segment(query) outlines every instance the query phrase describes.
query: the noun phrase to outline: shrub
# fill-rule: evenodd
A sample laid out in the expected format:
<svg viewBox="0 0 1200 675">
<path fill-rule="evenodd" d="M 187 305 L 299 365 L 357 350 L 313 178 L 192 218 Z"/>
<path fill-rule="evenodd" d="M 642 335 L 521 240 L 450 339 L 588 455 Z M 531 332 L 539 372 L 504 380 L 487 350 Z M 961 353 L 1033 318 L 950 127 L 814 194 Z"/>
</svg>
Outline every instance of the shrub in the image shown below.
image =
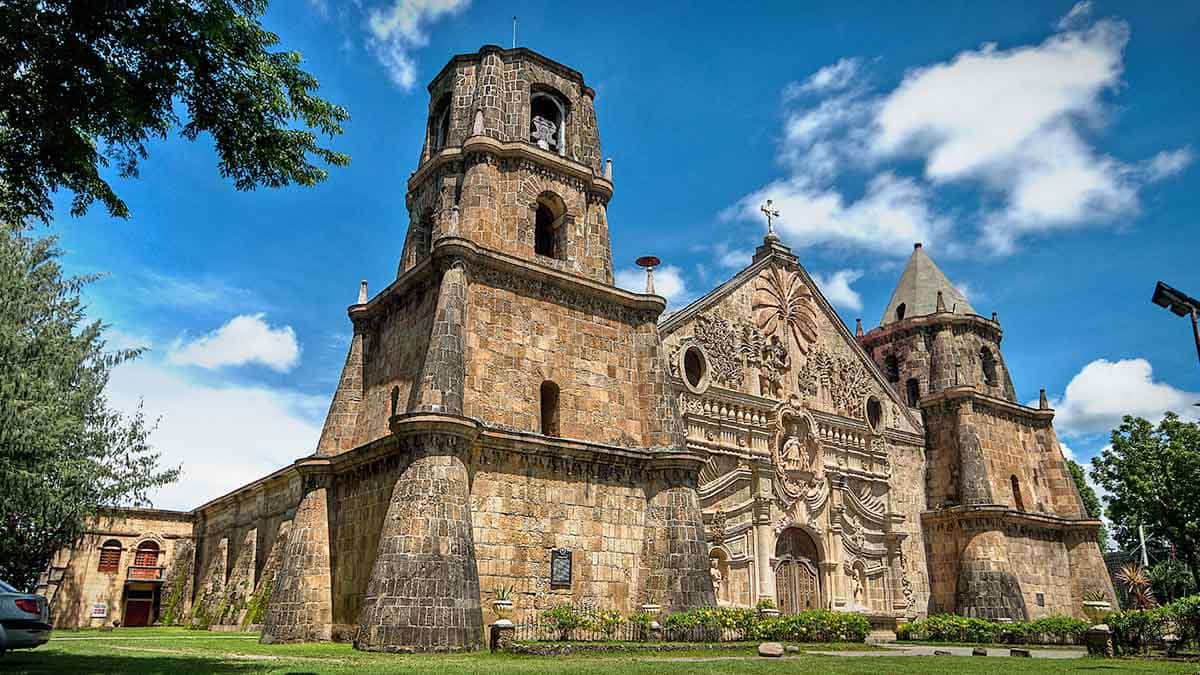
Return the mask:
<svg viewBox="0 0 1200 675">
<path fill-rule="evenodd" d="M 812 609 L 795 614 L 760 620 L 752 632 L 754 639 L 766 640 L 804 642 L 863 642 L 870 631 L 870 622 L 863 616 L 856 613 L 837 612 L 821 609 Z"/>
<path fill-rule="evenodd" d="M 635 627 L 636 639 L 640 641 L 646 641 L 650 636 L 650 625 L 654 620 L 652 614 L 644 611 L 637 611 L 630 614 L 626 619 Z"/>
<path fill-rule="evenodd" d="M 542 612 L 542 618 L 549 626 L 558 631 L 560 640 L 569 640 L 570 632 L 585 625 L 587 617 L 570 604 L 562 604 Z"/>
<path fill-rule="evenodd" d="M 1004 623 L 978 618 L 942 614 L 903 624 L 897 630 L 898 639 L 980 643 L 1031 644 L 1045 643 L 1052 644 L 1075 644 L 1080 642 L 1088 627 L 1087 621 L 1065 616 L 1050 616 L 1030 622 L 1020 621 Z"/>
</svg>

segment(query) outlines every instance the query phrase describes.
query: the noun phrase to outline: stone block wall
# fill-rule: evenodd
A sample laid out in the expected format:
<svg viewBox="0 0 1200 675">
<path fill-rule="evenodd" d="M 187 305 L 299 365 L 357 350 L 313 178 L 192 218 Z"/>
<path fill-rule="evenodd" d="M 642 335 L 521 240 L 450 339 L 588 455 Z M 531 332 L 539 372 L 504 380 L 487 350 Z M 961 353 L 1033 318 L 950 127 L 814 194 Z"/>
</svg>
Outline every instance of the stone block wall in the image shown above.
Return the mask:
<svg viewBox="0 0 1200 675">
<path fill-rule="evenodd" d="M 456 439 L 429 436 L 412 440 L 424 446 L 396 481 L 367 590 L 363 601 L 355 647 L 372 651 L 453 651 L 478 649 L 482 643 L 483 626 L 479 603 L 479 582 L 473 538 L 468 472 L 457 452 L 435 447 L 441 444 L 460 445 Z"/>
<path fill-rule="evenodd" d="M 411 459 L 408 455 L 393 453 L 374 461 L 361 464 L 349 471 L 335 476 L 332 484 L 330 510 L 332 554 L 331 565 L 333 588 L 332 596 L 334 624 L 342 634 L 348 634 L 352 638 L 358 627 L 359 616 L 379 548 L 379 541 L 396 482 Z"/>
<path fill-rule="evenodd" d="M 575 461 L 571 459 L 485 451 L 473 461 L 472 520 L 486 624 L 495 619 L 491 603 L 498 588 L 513 585 L 515 606 L 521 615 L 565 602 L 586 603 L 627 612 L 637 609 L 637 562 L 643 543 L 646 494 L 632 468 Z M 550 585 L 551 551 L 563 548 L 571 552 L 573 575 L 569 586 Z"/>
<path fill-rule="evenodd" d="M 437 285 L 430 283 L 419 283 L 407 292 L 393 296 L 394 307 L 366 330 L 363 343 L 362 400 L 355 429 L 353 446 L 358 447 L 389 434 L 388 420 L 393 413 L 392 402 L 395 396 L 398 412 L 407 412 L 415 407 L 419 389 L 419 383 L 428 348 L 437 302 Z"/>
<path fill-rule="evenodd" d="M 500 427 L 528 431 L 540 431 L 540 386 L 547 379 L 559 386 L 559 436 L 629 447 L 648 446 L 642 421 L 656 412 L 643 409 L 640 389 L 648 375 L 640 372 L 635 340 L 636 329 L 626 312 L 614 303 L 575 298 L 549 284 L 484 270 L 472 272 L 467 328 L 466 415 Z"/>
</svg>

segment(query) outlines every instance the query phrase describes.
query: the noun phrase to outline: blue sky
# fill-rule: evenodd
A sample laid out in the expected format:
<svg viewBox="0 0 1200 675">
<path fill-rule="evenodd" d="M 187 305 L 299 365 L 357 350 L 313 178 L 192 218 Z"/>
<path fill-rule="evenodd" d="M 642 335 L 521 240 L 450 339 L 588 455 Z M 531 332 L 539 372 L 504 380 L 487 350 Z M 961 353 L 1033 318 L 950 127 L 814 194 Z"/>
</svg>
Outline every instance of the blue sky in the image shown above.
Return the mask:
<svg viewBox="0 0 1200 675">
<path fill-rule="evenodd" d="M 753 3 L 471 3 L 454 0 L 277 0 L 264 21 L 322 82 L 321 95 L 348 108 L 353 118 L 332 145 L 353 158 L 319 187 L 237 193 L 218 173 L 210 142 L 171 138 L 155 144 L 139 180 L 113 180 L 134 216 L 116 221 L 98 208 L 75 220 L 62 208 L 55 223 L 71 273 L 108 272 L 88 293 L 91 314 L 114 325 L 113 344 L 149 345 L 145 358 L 114 373 L 113 403 L 132 409 L 140 397 L 160 425 L 152 440 L 185 477 L 158 495 L 157 506 L 188 509 L 311 451 L 349 343 L 346 311 L 362 278 L 378 291 L 394 278 L 407 222 L 403 187 L 420 151 L 427 101 L 424 85 L 453 54 L 511 41 L 511 16 L 519 15 L 518 43 L 574 67 L 595 88 L 603 152 L 614 159 L 616 192 L 609 209 L 618 279 L 640 285 L 632 260 L 648 253 L 664 259 L 657 286 L 677 308 L 737 272 L 764 233 L 758 203 L 772 197 L 782 211 L 780 232 L 851 327 L 856 317 L 875 327 L 914 241 L 919 240 L 982 315 L 997 311 L 1005 331 L 1003 350 L 1023 402 L 1045 387 L 1059 411 L 1059 436 L 1079 460 L 1094 456 L 1123 411 L 1153 417 L 1200 400 L 1200 374 L 1187 323 L 1148 302 L 1156 279 L 1200 296 L 1198 176 L 1200 80 L 1194 73 L 1200 6 L 1193 3 Z"/>
</svg>

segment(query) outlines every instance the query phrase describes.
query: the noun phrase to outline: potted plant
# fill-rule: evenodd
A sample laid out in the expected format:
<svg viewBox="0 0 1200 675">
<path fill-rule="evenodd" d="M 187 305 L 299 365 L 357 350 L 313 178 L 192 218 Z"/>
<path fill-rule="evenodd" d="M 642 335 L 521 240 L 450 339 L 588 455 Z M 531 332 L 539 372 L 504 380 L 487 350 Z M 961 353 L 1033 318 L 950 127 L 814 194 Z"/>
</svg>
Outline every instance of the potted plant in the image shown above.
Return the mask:
<svg viewBox="0 0 1200 675">
<path fill-rule="evenodd" d="M 514 591 L 514 585 L 499 586 L 494 593 L 493 608 L 499 620 L 507 620 L 510 613 L 513 607 L 512 595 Z"/>
<path fill-rule="evenodd" d="M 1084 613 L 1088 618 L 1092 625 L 1100 624 L 1111 609 L 1111 605 L 1104 591 L 1096 589 L 1085 591 L 1082 604 Z"/>
<path fill-rule="evenodd" d="M 774 618 L 779 616 L 780 612 L 777 608 L 773 600 L 769 598 L 763 598 L 756 603 L 756 607 L 763 618 Z"/>
</svg>

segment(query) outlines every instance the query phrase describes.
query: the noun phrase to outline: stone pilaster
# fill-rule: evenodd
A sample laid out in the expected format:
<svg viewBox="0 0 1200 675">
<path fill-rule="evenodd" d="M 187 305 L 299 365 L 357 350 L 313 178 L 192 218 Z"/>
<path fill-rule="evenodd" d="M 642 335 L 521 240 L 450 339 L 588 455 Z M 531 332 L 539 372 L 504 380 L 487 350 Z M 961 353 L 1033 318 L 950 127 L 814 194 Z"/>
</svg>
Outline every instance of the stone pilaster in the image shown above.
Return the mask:
<svg viewBox="0 0 1200 675">
<path fill-rule="evenodd" d="M 307 477 L 306 493 L 295 513 L 282 562 L 276 575 L 261 639 L 264 643 L 327 640 L 332 638 L 332 594 L 328 513 L 328 489 L 320 477 Z"/>
<path fill-rule="evenodd" d="M 256 553 L 257 545 L 257 528 L 252 528 L 244 536 L 236 555 L 225 586 L 222 616 L 214 617 L 213 623 L 221 625 L 239 625 L 244 617 L 246 608 L 255 586 Z"/>
<path fill-rule="evenodd" d="M 423 370 L 418 406 L 420 411 L 462 414 L 465 373 L 464 350 L 464 327 L 467 309 L 467 273 L 465 265 L 461 260 L 453 260 L 442 275 L 430 342 Z"/>
<path fill-rule="evenodd" d="M 642 603 L 660 604 L 664 613 L 716 605 L 699 502 L 695 487 L 695 473 L 683 470 L 669 470 L 647 490 L 657 490 L 648 496 L 639 574 L 640 581 L 639 598 Z"/>
<path fill-rule="evenodd" d="M 771 506 L 773 499 L 772 477 L 765 473 L 756 473 L 755 477 L 756 491 L 754 503 L 754 523 L 755 559 L 754 563 L 757 582 L 757 601 L 767 599 L 777 602 L 777 590 L 775 586 L 775 575 L 771 565 L 775 549 L 775 534 L 771 521 Z"/>
<path fill-rule="evenodd" d="M 396 482 L 379 541 L 379 547 L 359 619 L 360 627 L 354 646 L 360 650 L 399 652 L 476 650 L 483 645 L 483 627 L 478 574 L 472 530 L 468 472 L 462 458 L 470 443 L 464 438 L 448 433 L 433 432 L 403 438 L 415 457 Z"/>
</svg>

